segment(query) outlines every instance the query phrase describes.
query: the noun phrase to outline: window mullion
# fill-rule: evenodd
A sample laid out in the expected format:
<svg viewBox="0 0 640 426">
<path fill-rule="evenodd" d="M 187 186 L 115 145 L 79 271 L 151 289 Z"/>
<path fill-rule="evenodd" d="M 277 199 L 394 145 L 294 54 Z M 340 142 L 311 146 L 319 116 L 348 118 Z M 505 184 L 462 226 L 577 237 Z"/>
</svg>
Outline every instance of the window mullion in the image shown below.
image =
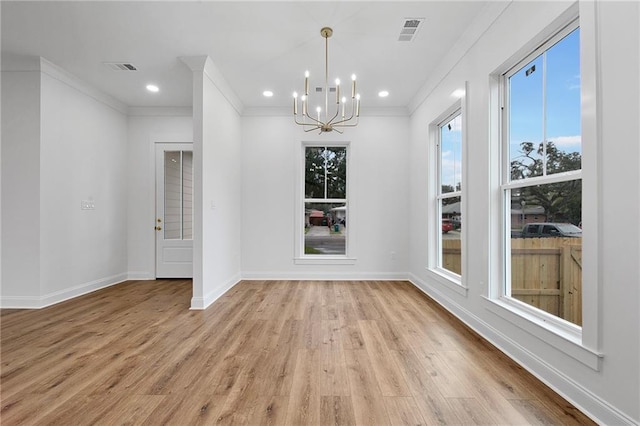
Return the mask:
<svg viewBox="0 0 640 426">
<path fill-rule="evenodd" d="M 547 52 L 545 51 L 542 55 L 543 66 L 542 67 L 542 134 L 542 143 L 543 151 L 542 155 L 543 159 L 543 176 L 547 176 L 547 136 L 546 132 L 547 128 L 547 63 Z"/>
</svg>

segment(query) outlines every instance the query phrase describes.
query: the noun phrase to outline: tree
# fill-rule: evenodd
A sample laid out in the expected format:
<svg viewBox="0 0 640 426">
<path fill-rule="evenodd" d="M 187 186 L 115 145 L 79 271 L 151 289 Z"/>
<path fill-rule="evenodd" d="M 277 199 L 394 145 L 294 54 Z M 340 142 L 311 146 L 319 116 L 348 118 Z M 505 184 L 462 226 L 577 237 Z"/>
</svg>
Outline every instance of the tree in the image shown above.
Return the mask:
<svg viewBox="0 0 640 426">
<path fill-rule="evenodd" d="M 577 224 L 581 221 L 582 198 L 581 197 L 582 183 L 580 179 L 541 185 L 537 185 L 525 187 L 520 190 L 520 199 L 530 206 L 538 205 L 544 208 L 547 222 L 566 221 Z M 522 155 L 511 162 L 511 180 L 519 180 L 531 177 L 542 176 L 545 169 L 547 175 L 575 170 L 579 170 L 581 166 L 581 155 L 577 152 L 568 153 L 558 150 L 554 143 L 549 141 L 546 147 L 546 166 L 543 161 L 544 155 L 543 142 L 537 146 L 532 142 L 522 142 L 520 151 Z"/>
<path fill-rule="evenodd" d="M 327 198 L 340 199 L 346 198 L 346 148 L 342 147 L 307 147 L 305 154 L 305 198 L 312 198 L 323 199 Z M 325 191 L 325 182 L 326 184 L 326 194 Z"/>
</svg>

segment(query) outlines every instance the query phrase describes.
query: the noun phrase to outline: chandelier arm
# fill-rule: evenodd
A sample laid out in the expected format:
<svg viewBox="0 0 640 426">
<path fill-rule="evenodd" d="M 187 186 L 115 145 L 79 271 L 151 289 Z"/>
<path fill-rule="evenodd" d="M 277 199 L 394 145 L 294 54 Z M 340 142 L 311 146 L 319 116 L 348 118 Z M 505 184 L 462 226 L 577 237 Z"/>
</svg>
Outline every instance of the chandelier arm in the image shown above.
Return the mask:
<svg viewBox="0 0 640 426">
<path fill-rule="evenodd" d="M 314 122 L 316 123 L 307 123 L 310 125 L 314 125 L 316 124 L 321 126 L 323 123 L 319 120 L 310 116 L 307 111 L 306 115 L 305 116 Z"/>
<path fill-rule="evenodd" d="M 349 124 L 343 124 L 338 126 L 334 126 L 334 130 L 337 130 L 339 128 L 356 127 L 358 126 L 358 123 L 356 122 Z"/>
<path fill-rule="evenodd" d="M 347 123 L 352 120 L 354 116 L 352 114 L 352 116 L 346 119 L 340 120 L 334 123 L 332 123 L 333 126 L 340 125 L 342 125 L 342 123 Z"/>
<path fill-rule="evenodd" d="M 349 118 L 343 119 L 332 124 L 335 125 L 339 125 L 339 124 L 348 122 L 354 118 L 355 112 L 355 107 L 353 101 L 352 104 L 352 108 L 351 115 Z"/>
<path fill-rule="evenodd" d="M 351 123 L 346 122 L 342 123 L 338 123 L 334 124 L 334 127 L 354 127 L 358 125 L 358 118 L 357 116 L 355 122 Z"/>
<path fill-rule="evenodd" d="M 336 112 L 334 116 L 327 122 L 327 125 L 331 125 L 336 118 L 337 116 L 338 118 L 339 112 L 339 107 L 338 107 Z"/>
<path fill-rule="evenodd" d="M 295 124 L 301 125 L 305 126 L 306 125 L 314 124 L 313 123 L 309 123 L 301 122 L 298 121 L 297 116 L 294 116 L 294 120 Z"/>
<path fill-rule="evenodd" d="M 320 126 L 316 126 L 310 129 L 302 129 L 306 132 L 309 132 L 314 131 L 321 128 Z"/>
</svg>

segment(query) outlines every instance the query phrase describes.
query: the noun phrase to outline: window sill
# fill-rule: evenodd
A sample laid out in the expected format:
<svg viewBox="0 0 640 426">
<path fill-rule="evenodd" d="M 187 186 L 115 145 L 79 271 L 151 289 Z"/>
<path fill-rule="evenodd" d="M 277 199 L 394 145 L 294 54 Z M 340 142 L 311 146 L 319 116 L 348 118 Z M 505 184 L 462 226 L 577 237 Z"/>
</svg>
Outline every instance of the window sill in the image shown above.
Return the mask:
<svg viewBox="0 0 640 426">
<path fill-rule="evenodd" d="M 445 287 L 465 297 L 466 297 L 468 292 L 468 288 L 463 285 L 461 281 L 461 277 L 448 271 L 444 269 L 438 268 L 431 268 L 427 267 L 426 270 L 432 275 L 432 279 L 436 282 Z"/>
<path fill-rule="evenodd" d="M 303 257 L 298 257 L 294 258 L 294 264 L 297 265 L 353 265 L 357 262 L 357 258 L 351 258 L 343 256 L 307 256 Z"/>
<path fill-rule="evenodd" d="M 494 299 L 482 296 L 489 302 L 486 307 L 489 311 L 560 351 L 584 364 L 595 371 L 599 371 L 602 354 L 582 345 L 582 332 L 580 327 L 559 320 L 552 315 L 541 312 L 534 312 L 522 307 L 516 302 L 508 298 Z"/>
</svg>

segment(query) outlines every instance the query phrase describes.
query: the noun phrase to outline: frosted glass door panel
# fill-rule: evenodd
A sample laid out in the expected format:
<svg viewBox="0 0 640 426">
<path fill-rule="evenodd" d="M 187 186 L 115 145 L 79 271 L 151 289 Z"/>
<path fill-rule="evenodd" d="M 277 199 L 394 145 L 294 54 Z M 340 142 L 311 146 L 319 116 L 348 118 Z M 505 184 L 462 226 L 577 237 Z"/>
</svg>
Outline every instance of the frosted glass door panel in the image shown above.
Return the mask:
<svg viewBox="0 0 640 426">
<path fill-rule="evenodd" d="M 193 217 L 193 169 L 192 152 L 188 151 L 164 151 L 164 240 L 191 240 L 193 237 L 192 229 Z"/>
</svg>

